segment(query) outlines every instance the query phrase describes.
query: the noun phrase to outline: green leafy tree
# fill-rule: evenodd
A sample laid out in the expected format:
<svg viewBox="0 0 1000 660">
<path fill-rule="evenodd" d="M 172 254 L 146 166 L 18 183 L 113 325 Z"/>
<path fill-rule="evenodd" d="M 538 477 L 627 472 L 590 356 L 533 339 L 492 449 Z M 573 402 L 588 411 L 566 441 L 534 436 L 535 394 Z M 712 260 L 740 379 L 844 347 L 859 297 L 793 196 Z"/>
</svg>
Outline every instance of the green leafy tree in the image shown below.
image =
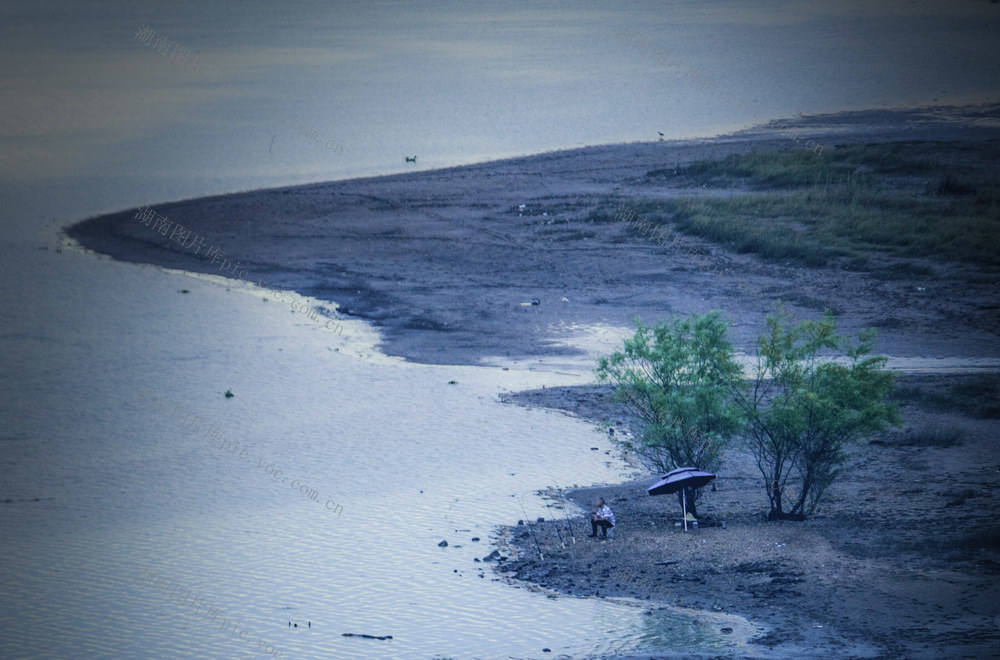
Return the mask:
<svg viewBox="0 0 1000 660">
<path fill-rule="evenodd" d="M 693 467 L 714 472 L 720 466 L 722 449 L 740 427 L 739 410 L 730 400 L 733 380 L 741 377 L 741 367 L 733 360 L 733 349 L 727 338 L 727 325 L 718 311 L 683 319 L 667 320 L 652 326 L 643 325 L 637 318 L 635 335 L 625 340 L 623 350 L 599 359 L 596 372 L 600 381 L 614 384 L 616 397 L 644 422 L 642 432 L 636 439 L 620 442 L 654 471 L 664 473 L 679 467 Z M 687 506 L 695 516 L 700 489 L 686 489 Z"/>
<path fill-rule="evenodd" d="M 893 375 L 884 369 L 886 357 L 870 355 L 876 333 L 873 329 L 863 330 L 855 343 L 835 333 L 835 320 L 828 309 L 820 321 L 807 320 L 792 326 L 780 305 L 777 312 L 767 317 L 767 331 L 758 340 L 753 376 L 749 381 L 733 381 L 734 400 L 746 417 L 745 440 L 763 476 L 770 504 L 769 519 L 802 519 L 815 511 L 825 491 L 834 480 L 847 457 L 846 451 L 850 444 L 900 422 L 898 410 L 888 399 L 893 387 Z"/>
</svg>

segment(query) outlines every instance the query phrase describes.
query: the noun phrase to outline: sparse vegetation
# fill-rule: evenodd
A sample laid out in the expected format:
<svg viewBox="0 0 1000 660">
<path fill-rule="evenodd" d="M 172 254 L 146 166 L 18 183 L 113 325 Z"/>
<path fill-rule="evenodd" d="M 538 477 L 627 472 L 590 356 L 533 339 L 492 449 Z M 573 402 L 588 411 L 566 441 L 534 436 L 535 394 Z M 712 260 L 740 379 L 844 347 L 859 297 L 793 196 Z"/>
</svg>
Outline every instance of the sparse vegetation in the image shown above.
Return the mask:
<svg viewBox="0 0 1000 660">
<path fill-rule="evenodd" d="M 959 409 L 974 417 L 995 419 L 1000 418 L 1000 374 L 992 373 L 990 374 L 980 374 L 966 380 L 954 384 L 951 389 L 955 405 Z"/>
<path fill-rule="evenodd" d="M 959 444 L 964 434 L 960 429 L 938 425 L 926 425 L 917 430 L 911 430 L 903 435 L 900 444 L 905 446 L 946 448 Z"/>
<path fill-rule="evenodd" d="M 1000 187 L 994 165 L 963 163 L 963 146 L 914 143 L 895 144 L 842 146 L 819 155 L 797 150 L 733 155 L 718 161 L 700 161 L 676 170 L 649 171 L 648 178 L 685 177 L 692 186 L 738 188 L 740 183 L 751 192 L 725 197 L 703 197 L 632 204 L 652 222 L 663 224 L 671 222 L 680 230 L 716 242 L 738 253 L 755 253 L 768 260 L 790 260 L 815 268 L 841 257 L 863 265 L 867 256 L 877 252 L 900 257 L 934 257 L 1000 267 Z"/>
<path fill-rule="evenodd" d="M 986 373 L 971 376 L 959 377 L 943 392 L 924 387 L 908 385 L 897 389 L 895 396 L 898 402 L 903 405 L 916 404 L 927 408 L 945 412 L 959 412 L 982 419 L 993 419 L 1000 418 L 1000 374 Z"/>
</svg>

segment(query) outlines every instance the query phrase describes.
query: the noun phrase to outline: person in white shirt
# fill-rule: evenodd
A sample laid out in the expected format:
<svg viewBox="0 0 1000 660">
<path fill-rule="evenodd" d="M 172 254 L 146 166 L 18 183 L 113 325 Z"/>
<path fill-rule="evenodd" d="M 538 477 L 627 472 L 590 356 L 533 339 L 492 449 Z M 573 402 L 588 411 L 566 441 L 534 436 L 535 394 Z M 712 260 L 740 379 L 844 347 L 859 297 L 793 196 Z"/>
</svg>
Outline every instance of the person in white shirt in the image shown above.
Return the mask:
<svg viewBox="0 0 1000 660">
<path fill-rule="evenodd" d="M 591 522 L 592 526 L 592 533 L 589 537 L 597 537 L 597 529 L 599 525 L 602 529 L 602 538 L 607 538 L 607 530 L 615 526 L 614 514 L 606 504 L 603 498 L 599 497 L 596 502 L 597 510 L 593 513 Z"/>
</svg>

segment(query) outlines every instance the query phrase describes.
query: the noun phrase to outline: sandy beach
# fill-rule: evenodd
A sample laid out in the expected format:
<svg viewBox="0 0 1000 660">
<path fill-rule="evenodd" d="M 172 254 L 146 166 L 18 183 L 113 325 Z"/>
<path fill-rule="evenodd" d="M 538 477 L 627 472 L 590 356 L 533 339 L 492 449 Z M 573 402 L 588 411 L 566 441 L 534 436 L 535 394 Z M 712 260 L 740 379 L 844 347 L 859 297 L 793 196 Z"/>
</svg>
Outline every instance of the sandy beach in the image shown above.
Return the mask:
<svg viewBox="0 0 1000 660">
<path fill-rule="evenodd" d="M 650 479 L 568 493 L 584 511 L 598 493 L 608 497 L 621 523 L 615 539 L 603 543 L 584 538 L 581 511 L 572 508 L 577 541 L 564 549 L 565 521 L 530 524 L 545 547 L 547 559 L 539 560 L 527 526 L 500 530 L 501 572 L 506 578 L 575 597 L 637 597 L 640 585 L 615 578 L 615 568 L 629 565 L 657 586 L 649 607 L 674 606 L 739 614 L 762 626 L 762 635 L 739 653 L 746 657 L 991 657 L 1000 646 L 1000 611 L 995 602 L 1000 555 L 994 490 L 999 479 L 996 408 L 953 409 L 956 383 L 982 387 L 981 375 L 947 375 L 948 360 L 1000 358 L 1000 274 L 990 267 L 928 258 L 875 257 L 861 270 L 842 260 L 817 268 L 763 260 L 690 235 L 681 250 L 657 244 L 606 218 L 631 201 L 725 194 L 681 176 L 655 175 L 692 162 L 763 150 L 803 149 L 792 135 L 806 135 L 829 150 L 846 143 L 938 142 L 961 146 L 971 159 L 996 162 L 1000 149 L 1000 106 L 862 112 L 803 118 L 713 139 L 602 146 L 419 173 L 331 182 L 176 202 L 149 201 L 148 207 L 172 223 L 169 228 L 140 222 L 134 209 L 86 220 L 66 232 L 83 246 L 119 260 L 244 279 L 329 302 L 329 319 L 361 318 L 381 332 L 383 352 L 421 363 L 475 365 L 491 358 L 518 360 L 572 353 L 558 342 L 572 327 L 628 326 L 636 315 L 649 322 L 674 314 L 726 310 L 736 348 L 748 351 L 774 301 L 784 300 L 800 317 L 816 318 L 829 307 L 846 335 L 870 326 L 881 329 L 876 351 L 899 358 L 942 359 L 942 374 L 902 377 L 905 425 L 861 445 L 819 515 L 805 522 L 764 523 L 764 500 L 752 468 L 734 451 L 700 513 L 727 524 L 680 533 L 671 499 L 645 496 Z M 596 423 L 608 422 L 621 433 L 636 430 L 602 387 L 535 390 L 510 397 L 510 403 L 565 410 Z M 188 237 L 172 235 L 181 224 Z"/>
</svg>

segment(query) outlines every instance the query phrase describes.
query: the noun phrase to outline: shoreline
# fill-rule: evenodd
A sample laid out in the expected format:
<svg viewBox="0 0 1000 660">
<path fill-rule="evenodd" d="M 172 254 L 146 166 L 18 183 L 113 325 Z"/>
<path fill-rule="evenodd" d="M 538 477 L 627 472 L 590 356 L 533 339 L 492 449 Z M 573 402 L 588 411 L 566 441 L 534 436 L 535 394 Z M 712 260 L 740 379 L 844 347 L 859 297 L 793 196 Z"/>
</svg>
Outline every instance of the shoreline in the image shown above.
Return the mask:
<svg viewBox="0 0 1000 660">
<path fill-rule="evenodd" d="M 623 222 L 600 220 L 633 201 L 708 194 L 686 180 L 650 180 L 649 172 L 753 150 L 788 150 L 788 131 L 814 130 L 824 145 L 869 142 L 953 140 L 988 154 L 1000 137 L 1000 106 L 855 112 L 789 121 L 711 139 L 591 147 L 444 169 L 279 188 L 160 204 L 157 212 L 218 249 L 210 262 L 161 230 L 137 222 L 135 209 L 83 220 L 64 232 L 84 247 L 120 260 L 218 276 L 224 259 L 272 287 L 330 303 L 332 321 L 358 317 L 377 327 L 383 353 L 429 364 L 478 365 L 488 361 L 581 355 L 581 351 L 556 343 L 589 326 L 628 327 L 637 314 L 649 323 L 666 315 L 726 309 L 735 349 L 749 350 L 773 301 L 783 299 L 800 318 L 816 318 L 829 306 L 843 335 L 871 326 L 881 329 L 875 352 L 906 358 L 1000 358 L 1000 315 L 995 308 L 996 273 L 966 265 L 927 259 L 881 260 L 869 271 L 851 270 L 836 262 L 817 269 L 770 262 L 685 234 L 686 252 L 631 233 Z M 684 594 L 678 605 L 698 610 L 735 613 L 770 627 L 741 657 L 942 657 L 938 647 L 974 651 L 998 645 L 999 610 L 973 593 L 995 591 L 1000 573 L 1000 535 L 991 516 L 1000 465 L 995 465 L 996 418 L 976 419 L 923 407 L 919 400 L 907 419 L 918 431 L 926 425 L 958 425 L 966 439 L 956 444 L 920 446 L 904 432 L 889 431 L 861 448 L 852 467 L 860 476 L 834 484 L 830 506 L 805 523 L 761 523 L 752 471 L 738 469 L 725 478 L 718 505 L 728 524 L 679 536 L 671 526 L 669 499 L 644 496 L 648 478 L 570 493 L 570 500 L 586 505 L 596 493 L 608 494 L 619 521 L 619 539 L 577 547 L 588 569 L 561 556 L 562 570 L 536 566 L 519 548 L 533 530 L 555 545 L 558 531 L 548 522 L 506 529 L 500 543 L 516 553 L 501 566 L 506 577 L 574 596 L 630 597 L 633 585 L 606 579 L 628 551 L 638 573 L 661 574 L 655 588 Z M 517 393 L 509 399 L 569 411 L 596 422 L 609 420 L 622 433 L 630 426 L 594 385 Z M 963 377 L 906 375 L 903 379 L 938 393 Z M 942 465 L 968 485 L 955 488 L 933 469 Z M 718 266 L 706 274 L 699 254 Z M 911 489 L 905 483 L 919 477 L 930 482 Z M 931 602 L 936 592 L 949 592 L 946 601 Z M 576 583 L 589 574 L 594 589 Z M 655 569 L 652 561 L 676 562 Z"/>
<path fill-rule="evenodd" d="M 728 449 L 713 492 L 707 490 L 699 504 L 702 525 L 685 533 L 678 525 L 681 517 L 674 497 L 649 497 L 644 489 L 659 478 L 651 473 L 619 484 L 541 492 L 558 507 L 587 512 L 598 495 L 607 498 L 618 521 L 614 539 L 590 539 L 585 516 L 557 510 L 555 519 L 501 528 L 501 546 L 510 556 L 494 568 L 505 579 L 580 598 L 636 598 L 652 609 L 669 608 L 735 614 L 766 630 L 728 658 L 816 658 L 839 657 L 896 658 L 988 657 L 1000 644 L 1000 607 L 991 599 L 1000 583 L 1000 531 L 995 518 L 1000 467 L 994 456 L 1000 423 L 996 409 L 956 411 L 948 407 L 952 388 L 982 376 L 906 375 L 899 380 L 906 429 L 892 429 L 854 447 L 845 475 L 832 485 L 818 512 L 805 521 L 766 521 L 767 502 L 751 459 L 739 450 Z M 547 388 L 509 395 L 504 403 L 560 410 L 596 423 L 609 422 L 617 435 L 637 431 L 620 406 L 611 401 L 609 385 Z M 569 539 L 566 514 L 571 518 L 575 543 Z M 546 558 L 539 561 L 536 541 Z"/>
<path fill-rule="evenodd" d="M 705 194 L 685 181 L 651 181 L 646 173 L 697 160 L 753 151 L 787 149 L 788 132 L 814 127 L 824 135 L 824 144 L 953 139 L 972 145 L 986 137 L 1000 140 L 1000 127 L 980 126 L 977 118 L 1000 116 L 1000 105 L 843 113 L 783 122 L 712 139 L 590 147 L 437 170 L 288 187 L 158 204 L 157 212 L 218 249 L 218 255 L 277 290 L 286 289 L 332 304 L 334 324 L 346 316 L 365 320 L 380 330 L 383 352 L 421 363 L 476 365 L 488 358 L 512 359 L 574 354 L 575 350 L 553 346 L 570 329 L 595 324 L 628 328 L 636 314 L 647 320 L 721 307 L 733 317 L 735 348 L 747 350 L 754 339 L 752 326 L 781 298 L 799 317 L 818 317 L 827 306 L 836 313 L 840 330 L 851 333 L 869 325 L 883 328 L 876 350 L 899 356 L 1000 357 L 1000 315 L 975 303 L 990 296 L 991 282 L 976 283 L 974 268 L 934 263 L 931 275 L 900 277 L 848 270 L 835 265 L 817 269 L 764 261 L 693 236 L 685 236 L 686 251 L 675 251 L 629 231 L 622 223 L 594 221 L 631 200 Z M 64 232 L 83 246 L 116 259 L 202 273 L 219 274 L 219 266 L 135 220 L 136 209 L 85 219 Z M 913 312 L 915 286 L 933 292 L 932 310 Z M 703 259 L 710 259 L 719 272 L 709 275 L 700 268 Z M 877 263 L 888 273 L 896 262 Z"/>
</svg>

